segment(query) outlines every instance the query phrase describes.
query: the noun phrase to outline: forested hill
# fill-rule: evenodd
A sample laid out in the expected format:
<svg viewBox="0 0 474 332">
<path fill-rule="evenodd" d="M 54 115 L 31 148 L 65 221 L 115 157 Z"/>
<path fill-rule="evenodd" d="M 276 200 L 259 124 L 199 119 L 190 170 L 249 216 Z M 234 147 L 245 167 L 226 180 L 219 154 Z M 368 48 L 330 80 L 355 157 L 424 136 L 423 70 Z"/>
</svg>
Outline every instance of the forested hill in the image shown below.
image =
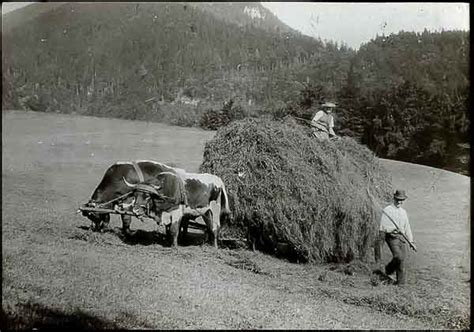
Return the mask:
<svg viewBox="0 0 474 332">
<path fill-rule="evenodd" d="M 220 101 L 237 96 L 255 103 L 260 103 L 277 98 L 287 100 L 295 96 L 301 88 L 301 82 L 307 81 L 325 84 L 333 93 L 343 84 L 352 52 L 345 48 L 326 46 L 320 41 L 294 32 L 276 19 L 271 13 L 259 4 L 240 5 L 222 4 L 195 4 L 175 3 L 67 3 L 35 17 L 26 24 L 10 29 L 4 29 L 4 61 L 15 74 L 15 85 L 26 91 L 39 92 L 56 100 L 75 100 L 71 105 L 84 105 L 88 103 L 86 97 L 112 98 L 119 107 L 122 97 L 129 99 L 132 93 L 138 101 L 153 98 L 167 102 L 174 101 L 182 95 L 200 100 Z M 248 17 L 247 23 L 236 24 L 237 14 Z"/>
<path fill-rule="evenodd" d="M 326 99 L 335 100 L 338 104 L 336 128 L 340 134 L 354 137 L 372 149 L 378 156 L 434 166 L 468 174 L 469 156 L 469 32 L 459 31 L 427 32 L 401 32 L 387 36 L 379 36 L 362 46 L 357 52 L 345 46 L 308 37 L 289 28 L 258 3 L 47 3 L 35 4 L 4 15 L 2 35 L 3 91 L 2 108 L 29 109 L 137 119 L 208 128 L 215 128 L 241 116 L 258 116 L 271 112 L 275 118 L 290 113 L 309 117 L 314 111 L 313 106 Z"/>
<path fill-rule="evenodd" d="M 457 31 L 429 32 L 425 30 L 423 33 L 403 32 L 386 36 L 380 36 L 362 46 L 353 60 L 353 70 L 351 74 L 358 78 L 354 80 L 359 87 L 364 86 L 367 93 L 388 87 L 408 81 L 423 88 L 428 92 L 433 94 L 448 93 L 462 90 L 469 86 L 469 53 L 470 47 L 469 32 Z"/>
<path fill-rule="evenodd" d="M 468 174 L 469 162 L 469 93 L 470 89 L 469 66 L 469 52 L 470 48 L 469 31 L 452 31 L 432 32 L 424 31 L 423 33 L 405 32 L 378 37 L 361 47 L 351 62 L 347 84 L 340 92 L 339 99 L 342 111 L 340 115 L 343 120 L 340 124 L 348 135 L 357 136 L 377 154 L 385 157 L 435 166 Z"/>
</svg>

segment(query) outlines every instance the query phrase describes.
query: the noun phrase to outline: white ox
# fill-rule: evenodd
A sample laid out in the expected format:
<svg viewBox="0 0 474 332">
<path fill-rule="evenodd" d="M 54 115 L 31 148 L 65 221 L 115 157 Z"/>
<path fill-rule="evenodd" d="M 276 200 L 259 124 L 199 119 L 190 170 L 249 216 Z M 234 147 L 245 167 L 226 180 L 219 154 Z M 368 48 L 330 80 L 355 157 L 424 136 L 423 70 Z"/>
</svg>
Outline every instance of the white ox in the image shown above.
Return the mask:
<svg viewBox="0 0 474 332">
<path fill-rule="evenodd" d="M 218 176 L 206 173 L 188 173 L 184 169 L 169 167 L 169 170 L 158 174 L 152 179 L 142 182 L 141 185 L 150 186 L 155 189 L 154 191 L 146 190 L 137 190 L 134 210 L 137 215 L 142 216 L 146 214 L 152 217 L 160 224 L 166 225 L 172 240 L 172 246 L 176 246 L 180 225 L 184 226 L 184 234 L 186 233 L 188 221 L 201 216 L 205 222 L 208 229 L 213 238 L 213 244 L 217 248 L 218 233 L 223 219 L 229 216 L 230 211 L 228 198 L 224 183 Z M 130 184 L 124 179 L 125 183 L 132 188 L 139 189 L 138 184 Z M 184 197 L 176 204 L 176 197 Z M 170 205 L 170 200 L 166 200 L 167 197 L 173 197 Z"/>
</svg>

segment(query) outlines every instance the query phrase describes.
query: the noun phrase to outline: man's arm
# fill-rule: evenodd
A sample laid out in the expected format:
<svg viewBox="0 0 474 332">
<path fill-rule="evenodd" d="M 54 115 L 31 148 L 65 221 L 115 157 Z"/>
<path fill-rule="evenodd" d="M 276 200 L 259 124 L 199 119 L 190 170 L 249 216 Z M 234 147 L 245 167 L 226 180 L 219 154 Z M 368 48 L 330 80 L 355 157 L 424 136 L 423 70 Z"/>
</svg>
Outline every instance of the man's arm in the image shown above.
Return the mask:
<svg viewBox="0 0 474 332">
<path fill-rule="evenodd" d="M 317 121 L 322 118 L 323 114 L 323 112 L 322 111 L 318 111 L 313 118 L 311 122 L 311 125 L 316 125 Z"/>
</svg>

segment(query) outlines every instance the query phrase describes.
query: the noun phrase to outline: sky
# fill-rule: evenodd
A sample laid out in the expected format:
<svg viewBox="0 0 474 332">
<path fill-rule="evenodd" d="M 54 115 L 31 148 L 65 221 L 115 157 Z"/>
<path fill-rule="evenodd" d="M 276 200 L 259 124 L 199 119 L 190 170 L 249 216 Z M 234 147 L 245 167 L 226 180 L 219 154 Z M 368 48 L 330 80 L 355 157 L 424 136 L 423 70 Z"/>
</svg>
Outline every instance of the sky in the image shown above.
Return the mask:
<svg viewBox="0 0 474 332">
<path fill-rule="evenodd" d="M 331 40 L 339 43 L 343 42 L 354 49 L 358 49 L 361 43 L 366 43 L 377 35 L 396 33 L 402 30 L 409 31 L 422 32 L 425 28 L 431 31 L 451 30 L 455 29 L 464 30 L 470 30 L 469 17 L 469 3 L 440 3 L 416 3 L 410 2 L 362 3 L 344 2 L 346 3 L 316 2 L 262 2 L 262 5 L 271 10 L 278 18 L 289 26 L 309 36 L 321 38 L 323 40 Z M 2 2 L 2 14 L 29 4 L 33 2 Z"/>
<path fill-rule="evenodd" d="M 357 50 L 361 43 L 366 43 L 377 35 L 396 33 L 402 30 L 407 31 L 422 32 L 425 28 L 431 31 L 452 30 L 470 30 L 469 17 L 469 3 L 402 3 L 398 2 L 386 3 L 349 3 L 281 2 L 262 2 L 262 5 L 269 9 L 283 22 L 289 26 L 309 36 L 318 37 L 324 40 L 331 40 L 344 43 Z"/>
</svg>

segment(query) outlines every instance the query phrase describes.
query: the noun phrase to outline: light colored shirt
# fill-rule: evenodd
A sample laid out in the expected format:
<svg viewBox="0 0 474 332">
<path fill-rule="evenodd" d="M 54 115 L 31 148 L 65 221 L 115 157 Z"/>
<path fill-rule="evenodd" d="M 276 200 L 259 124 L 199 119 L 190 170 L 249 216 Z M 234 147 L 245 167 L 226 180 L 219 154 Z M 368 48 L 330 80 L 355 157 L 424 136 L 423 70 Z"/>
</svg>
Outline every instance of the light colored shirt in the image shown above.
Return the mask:
<svg viewBox="0 0 474 332">
<path fill-rule="evenodd" d="M 387 216 L 388 214 L 393 221 L 397 224 L 398 228 L 406 237 L 410 242 L 413 242 L 413 237 L 410 226 L 408 217 L 406 211 L 401 207 L 396 207 L 392 204 L 391 204 L 384 208 L 381 218 L 379 230 L 384 232 L 389 233 L 396 231 L 397 229 L 394 224 Z"/>
<path fill-rule="evenodd" d="M 334 119 L 332 115 L 328 114 L 321 110 L 316 113 L 311 122 L 311 125 L 316 128 L 327 132 L 331 135 L 335 136 L 335 133 L 333 129 L 334 125 Z"/>
</svg>

